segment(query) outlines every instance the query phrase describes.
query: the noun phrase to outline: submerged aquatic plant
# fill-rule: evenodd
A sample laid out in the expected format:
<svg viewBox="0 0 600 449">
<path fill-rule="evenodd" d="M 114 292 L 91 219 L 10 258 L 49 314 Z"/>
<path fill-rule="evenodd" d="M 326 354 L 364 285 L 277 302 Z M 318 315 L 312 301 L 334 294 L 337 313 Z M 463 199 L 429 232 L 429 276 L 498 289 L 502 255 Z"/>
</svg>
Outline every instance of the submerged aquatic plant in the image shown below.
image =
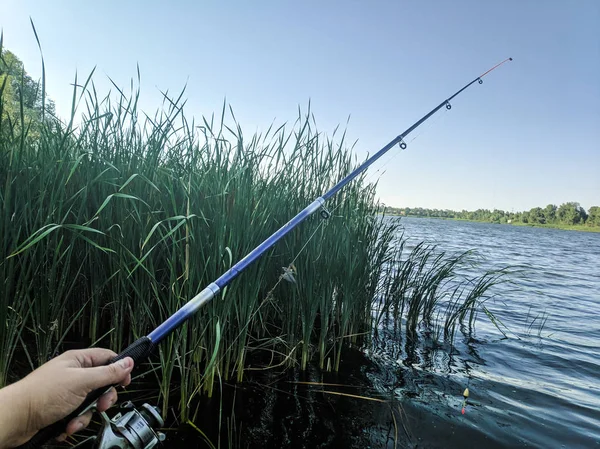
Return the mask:
<svg viewBox="0 0 600 449">
<path fill-rule="evenodd" d="M 373 315 L 378 327 L 384 321 L 393 321 L 393 326 L 398 332 L 404 324 L 406 336 L 414 339 L 418 330 L 423 327 L 436 343 L 441 339 L 453 346 L 457 325 L 465 325 L 468 333 L 474 332 L 478 312 L 483 311 L 494 325 L 505 335 L 502 324 L 484 304 L 493 296 L 493 287 L 509 280 L 509 268 L 488 270 L 478 276 L 470 276 L 468 268 L 476 263 L 476 254 L 472 251 L 450 254 L 441 250 L 435 245 L 420 242 L 406 256 L 406 242 L 401 236 L 396 243 L 394 256 L 386 267 L 380 283 L 380 291 L 373 308 Z"/>
</svg>

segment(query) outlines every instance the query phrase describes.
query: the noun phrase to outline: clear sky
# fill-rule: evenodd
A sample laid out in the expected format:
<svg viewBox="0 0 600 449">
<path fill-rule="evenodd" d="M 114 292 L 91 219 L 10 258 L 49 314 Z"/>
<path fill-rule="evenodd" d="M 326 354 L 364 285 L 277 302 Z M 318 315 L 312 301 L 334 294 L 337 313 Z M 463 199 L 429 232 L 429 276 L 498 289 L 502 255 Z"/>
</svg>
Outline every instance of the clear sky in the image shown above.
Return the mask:
<svg viewBox="0 0 600 449">
<path fill-rule="evenodd" d="M 379 179 L 379 196 L 387 205 L 458 209 L 497 208 L 515 211 L 576 200 L 586 208 L 600 204 L 600 0 L 406 1 L 270 1 L 206 2 L 186 1 L 59 1 L 2 0 L 0 19 L 5 46 L 20 56 L 31 76 L 40 77 L 40 57 L 28 19 L 32 16 L 42 43 L 46 65 L 48 93 L 56 102 L 59 115 L 68 116 L 75 70 L 84 77 L 97 65 L 95 82 L 100 92 L 109 90 L 108 74 L 118 85 L 127 87 L 139 64 L 142 76 L 142 109 L 154 112 L 161 102 L 160 90 L 179 91 L 187 82 L 188 114 L 198 117 L 220 110 L 224 97 L 231 104 L 246 133 L 296 118 L 298 105 L 305 107 L 310 99 L 320 130 L 328 132 L 351 116 L 348 131 L 360 159 L 377 150 L 446 97 L 496 63 L 510 56 L 515 60 L 488 76 L 482 86 L 476 85 L 453 101 L 453 109 L 417 132 L 418 138 L 405 150 L 371 168 L 371 180 Z"/>
</svg>

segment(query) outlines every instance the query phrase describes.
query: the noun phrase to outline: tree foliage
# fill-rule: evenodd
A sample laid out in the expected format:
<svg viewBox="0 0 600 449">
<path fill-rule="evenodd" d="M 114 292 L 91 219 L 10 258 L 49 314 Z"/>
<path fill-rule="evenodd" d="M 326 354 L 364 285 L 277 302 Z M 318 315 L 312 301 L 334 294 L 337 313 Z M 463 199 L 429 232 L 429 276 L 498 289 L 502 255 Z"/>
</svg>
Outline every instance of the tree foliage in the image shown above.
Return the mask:
<svg viewBox="0 0 600 449">
<path fill-rule="evenodd" d="M 545 208 L 535 207 L 528 211 L 518 212 L 508 212 L 496 209 L 492 210 L 480 209 L 473 211 L 459 211 L 419 208 L 399 208 L 387 207 L 385 213 L 409 216 L 459 219 L 497 223 L 511 223 L 569 225 L 577 225 L 600 226 L 600 206 L 592 206 L 587 213 L 577 202 L 568 202 L 558 206 L 549 203 Z"/>
<path fill-rule="evenodd" d="M 596 206 L 594 206 L 589 209 L 588 213 L 588 217 L 585 223 L 591 226 L 600 226 L 600 207 Z"/>
<path fill-rule="evenodd" d="M 574 202 L 563 203 L 557 210 L 557 215 L 558 221 L 562 224 L 572 225 L 576 224 L 580 224 L 584 223 L 587 218 L 587 215 L 584 209 L 578 203 Z"/>
<path fill-rule="evenodd" d="M 55 109 L 53 101 L 47 99 L 44 103 L 40 81 L 35 81 L 25 70 L 23 62 L 13 53 L 0 47 L 0 95 L 2 99 L 2 106 L 0 113 L 6 125 L 0 132 L 9 132 L 17 134 L 23 132 L 35 138 L 38 134 L 41 122 L 47 117 L 54 116 Z"/>
</svg>

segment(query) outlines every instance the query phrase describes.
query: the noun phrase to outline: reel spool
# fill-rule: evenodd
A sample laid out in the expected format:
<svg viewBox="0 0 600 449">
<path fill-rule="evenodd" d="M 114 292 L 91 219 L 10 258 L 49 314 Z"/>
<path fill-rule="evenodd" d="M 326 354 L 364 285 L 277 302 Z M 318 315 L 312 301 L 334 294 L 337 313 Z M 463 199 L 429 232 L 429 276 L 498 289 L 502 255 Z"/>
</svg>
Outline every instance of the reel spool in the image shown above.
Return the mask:
<svg viewBox="0 0 600 449">
<path fill-rule="evenodd" d="M 165 441 L 165 435 L 155 430 L 164 426 L 164 422 L 157 407 L 147 404 L 143 404 L 139 410 L 134 407 L 132 402 L 126 402 L 120 408 L 127 410 L 124 414 L 119 413 L 111 419 L 105 413 L 101 413 L 103 420 L 103 428 L 96 440 L 95 449 L 150 449 L 156 446 L 160 442 Z"/>
</svg>

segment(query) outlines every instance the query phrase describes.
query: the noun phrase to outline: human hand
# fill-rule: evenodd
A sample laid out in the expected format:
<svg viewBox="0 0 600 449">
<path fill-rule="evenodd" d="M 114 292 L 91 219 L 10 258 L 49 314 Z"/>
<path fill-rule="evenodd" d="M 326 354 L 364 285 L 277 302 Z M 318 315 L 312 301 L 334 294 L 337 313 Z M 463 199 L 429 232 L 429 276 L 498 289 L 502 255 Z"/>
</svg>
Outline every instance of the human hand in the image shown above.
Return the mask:
<svg viewBox="0 0 600 449">
<path fill-rule="evenodd" d="M 17 446 L 26 442 L 41 429 L 65 417 L 77 408 L 91 391 L 109 385 L 128 385 L 131 381 L 131 373 L 134 363 L 130 356 L 110 365 L 105 364 L 117 355 L 108 349 L 91 348 L 84 350 L 68 351 L 44 364 L 22 380 L 0 390 L 0 448 Z M 61 442 L 68 436 L 86 427 L 91 420 L 92 412 L 90 411 L 68 422 L 65 433 L 57 439 Z M 113 388 L 98 399 L 96 409 L 101 412 L 106 410 L 117 401 L 117 391 Z"/>
</svg>

